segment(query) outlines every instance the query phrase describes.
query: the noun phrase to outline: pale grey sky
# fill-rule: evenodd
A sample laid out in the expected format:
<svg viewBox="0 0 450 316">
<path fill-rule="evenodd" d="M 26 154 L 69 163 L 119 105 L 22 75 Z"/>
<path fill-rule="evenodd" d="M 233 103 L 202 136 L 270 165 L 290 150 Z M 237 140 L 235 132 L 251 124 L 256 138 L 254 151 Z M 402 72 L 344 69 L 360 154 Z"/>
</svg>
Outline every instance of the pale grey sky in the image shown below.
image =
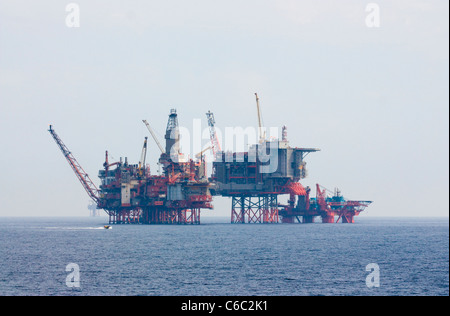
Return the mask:
<svg viewBox="0 0 450 316">
<path fill-rule="evenodd" d="M 250 0 L 208 1 L 204 0 L 126 1 L 73 1 L 80 6 L 80 28 L 66 27 L 66 5 L 72 1 L 0 1 L 0 139 L 1 145 L 0 216 L 78 216 L 87 214 L 88 197 L 47 131 L 50 123 L 95 182 L 104 161 L 104 151 L 108 150 L 115 159 L 124 156 L 137 163 L 144 138 L 148 133 L 141 119 L 147 119 L 159 134 L 163 135 L 170 107 L 178 108 L 180 125 L 191 127 L 193 119 L 201 118 L 206 128 L 205 111 L 214 111 L 218 126 L 257 126 L 254 91 L 259 93 L 266 126 L 288 126 L 291 146 L 316 147 L 323 151 L 308 156 L 309 177 L 302 184 L 313 186 L 317 183 L 329 188 L 339 187 L 346 198 L 376 201 L 367 211 L 370 216 L 448 216 L 449 208 L 449 120 L 448 76 L 449 62 L 449 2 L 445 0 L 394 0 L 372 1 L 350 0 Z M 370 1 L 380 6 L 380 28 L 368 28 L 366 6 Z M 215 211 L 202 213 L 229 216 L 230 200 L 217 199 Z M 151 141 L 149 157 L 155 172 L 158 150 Z"/>
</svg>

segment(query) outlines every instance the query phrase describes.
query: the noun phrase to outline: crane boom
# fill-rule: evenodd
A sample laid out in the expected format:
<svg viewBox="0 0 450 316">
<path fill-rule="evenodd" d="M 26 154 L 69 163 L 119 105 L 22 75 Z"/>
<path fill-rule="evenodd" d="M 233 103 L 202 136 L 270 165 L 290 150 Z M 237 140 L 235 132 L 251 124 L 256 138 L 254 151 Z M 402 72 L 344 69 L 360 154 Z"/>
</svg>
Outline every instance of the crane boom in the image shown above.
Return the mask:
<svg viewBox="0 0 450 316">
<path fill-rule="evenodd" d="M 139 163 L 139 172 L 141 176 L 144 174 L 145 164 L 146 155 L 147 151 L 147 137 L 145 137 L 145 139 L 141 154 L 141 157 Z"/>
<path fill-rule="evenodd" d="M 98 194 L 99 192 L 97 188 L 86 172 L 83 169 L 69 150 L 56 133 L 52 127 L 52 125 L 49 126 L 49 131 L 55 141 L 73 170 L 86 191 L 92 200 L 98 205 L 99 199 Z"/>
<path fill-rule="evenodd" d="M 211 146 L 213 153 L 215 159 L 217 153 L 221 151 L 221 147 L 218 138 L 215 128 L 215 121 L 213 113 L 209 110 L 207 114 L 206 112 L 210 132 Z"/>
<path fill-rule="evenodd" d="M 162 154 L 163 153 L 165 152 L 162 146 L 158 140 L 154 132 L 149 124 L 146 120 L 143 120 L 143 121 L 147 127 L 147 128 L 149 131 L 152 137 L 156 143 Z"/>
<path fill-rule="evenodd" d="M 207 152 L 205 151 L 209 150 L 213 148 L 210 146 L 208 146 L 208 147 L 204 149 L 200 152 L 195 155 L 196 158 L 199 158 L 203 156 L 204 152 Z"/>
<path fill-rule="evenodd" d="M 263 143 L 266 138 L 265 131 L 263 131 L 262 120 L 261 112 L 259 103 L 259 99 L 257 93 L 255 93 L 256 99 L 257 110 L 258 120 L 259 127 L 260 139 L 260 143 Z"/>
</svg>

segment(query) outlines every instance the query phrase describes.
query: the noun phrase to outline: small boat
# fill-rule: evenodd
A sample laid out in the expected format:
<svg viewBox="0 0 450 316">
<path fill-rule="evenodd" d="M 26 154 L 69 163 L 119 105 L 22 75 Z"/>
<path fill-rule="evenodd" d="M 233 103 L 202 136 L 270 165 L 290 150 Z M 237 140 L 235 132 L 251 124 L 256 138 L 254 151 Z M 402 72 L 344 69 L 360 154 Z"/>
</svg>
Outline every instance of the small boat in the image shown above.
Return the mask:
<svg viewBox="0 0 450 316">
<path fill-rule="evenodd" d="M 111 229 L 111 226 L 109 225 L 104 225 L 104 229 Z"/>
</svg>

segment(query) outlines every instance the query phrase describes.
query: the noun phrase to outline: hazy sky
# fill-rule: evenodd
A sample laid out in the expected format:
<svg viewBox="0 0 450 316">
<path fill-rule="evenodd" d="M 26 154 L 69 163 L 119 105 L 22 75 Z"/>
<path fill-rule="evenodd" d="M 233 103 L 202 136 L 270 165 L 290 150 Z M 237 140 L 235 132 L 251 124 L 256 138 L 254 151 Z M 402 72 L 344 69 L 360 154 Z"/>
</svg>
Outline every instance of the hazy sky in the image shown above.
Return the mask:
<svg viewBox="0 0 450 316">
<path fill-rule="evenodd" d="M 370 216 L 448 216 L 449 208 L 449 90 L 449 21 L 447 0 L 399 0 L 373 1 L 380 7 L 380 28 L 369 28 L 366 24 L 366 5 L 372 1 L 351 0 L 248 0 L 208 1 L 204 0 L 124 1 L 74 1 L 80 7 L 80 28 L 68 28 L 66 6 L 70 1 L 12 1 L 0 0 L 0 141 L 1 145 L 0 216 L 82 216 L 88 214 L 87 206 L 89 199 L 47 130 L 50 123 L 84 168 L 98 184 L 97 174 L 103 163 L 105 149 L 116 159 L 126 155 L 133 164 L 138 162 L 144 137 L 149 135 L 141 119 L 147 119 L 159 135 L 163 135 L 170 107 L 178 109 L 180 125 L 191 127 L 194 119 L 201 119 L 206 128 L 205 111 L 214 111 L 217 126 L 257 126 L 254 92 L 259 93 L 265 125 L 272 126 L 287 125 L 292 146 L 321 148 L 307 157 L 309 176 L 302 184 L 314 186 L 317 182 L 330 189 L 338 186 L 346 198 L 375 201 L 366 211 Z M 201 213 L 229 216 L 231 200 L 217 199 L 216 210 Z M 159 150 L 150 139 L 149 158 L 154 173 Z"/>
</svg>

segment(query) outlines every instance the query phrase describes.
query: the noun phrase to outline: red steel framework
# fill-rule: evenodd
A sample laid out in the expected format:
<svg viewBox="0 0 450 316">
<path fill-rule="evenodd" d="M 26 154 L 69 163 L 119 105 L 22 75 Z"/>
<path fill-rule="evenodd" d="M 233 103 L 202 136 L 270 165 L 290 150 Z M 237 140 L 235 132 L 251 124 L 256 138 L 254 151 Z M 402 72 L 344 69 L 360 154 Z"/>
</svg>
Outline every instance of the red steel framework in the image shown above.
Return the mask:
<svg viewBox="0 0 450 316">
<path fill-rule="evenodd" d="M 161 207 L 159 208 L 147 208 L 143 209 L 121 210 L 108 212 L 109 216 L 109 223 L 112 224 L 200 224 L 200 208 L 188 209 L 181 209 L 177 210 Z"/>
</svg>

